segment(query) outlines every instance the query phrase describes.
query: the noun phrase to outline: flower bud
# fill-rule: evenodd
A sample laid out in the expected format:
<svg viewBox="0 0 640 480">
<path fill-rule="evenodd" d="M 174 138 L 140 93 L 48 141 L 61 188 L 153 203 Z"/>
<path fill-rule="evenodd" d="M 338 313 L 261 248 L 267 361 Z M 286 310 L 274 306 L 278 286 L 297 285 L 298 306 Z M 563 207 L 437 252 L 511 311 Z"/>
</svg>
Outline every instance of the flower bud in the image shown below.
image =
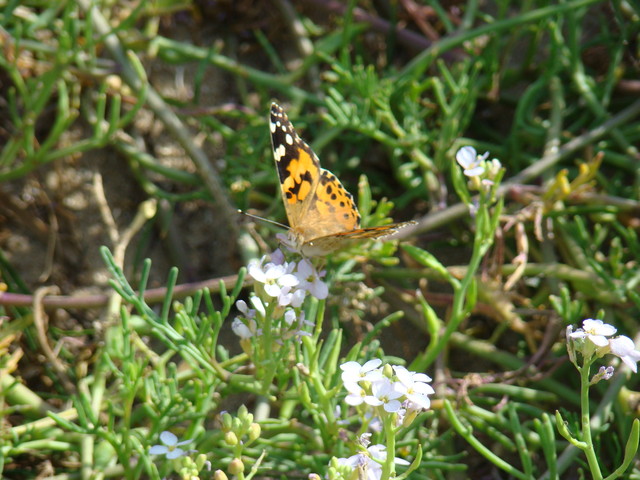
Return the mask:
<svg viewBox="0 0 640 480">
<path fill-rule="evenodd" d="M 214 471 L 213 480 L 228 480 L 228 478 L 226 474 L 221 470 L 217 470 L 215 472 Z"/>
<path fill-rule="evenodd" d="M 227 432 L 226 432 L 224 437 L 225 441 L 228 445 L 233 446 L 237 445 L 239 442 L 237 437 L 235 433 L 231 431 Z"/>
<path fill-rule="evenodd" d="M 207 471 L 211 471 L 211 465 L 210 461 L 207 460 L 207 458 L 206 454 L 200 454 L 196 457 L 195 462 L 196 466 L 198 470 L 199 471 L 206 467 Z"/>
<path fill-rule="evenodd" d="M 310 376 L 310 371 L 308 367 L 301 362 L 300 362 L 295 365 L 295 366 L 298 371 L 300 371 L 300 373 L 306 376 Z"/>
<path fill-rule="evenodd" d="M 222 429 L 223 431 L 227 431 L 231 430 L 233 418 L 227 411 L 223 412 L 221 416 L 222 424 Z"/>
<path fill-rule="evenodd" d="M 249 441 L 254 441 L 260 437 L 261 431 L 261 426 L 257 423 L 252 423 L 249 428 Z"/>
<path fill-rule="evenodd" d="M 244 471 L 244 465 L 241 459 L 237 458 L 234 458 L 229 465 L 228 469 L 230 473 L 234 475 L 238 475 Z"/>
<path fill-rule="evenodd" d="M 411 409 L 413 410 L 408 410 L 402 419 L 402 426 L 405 427 L 409 427 L 413 421 L 414 421 L 417 416 L 419 412 L 418 410 L 415 410 Z"/>
</svg>

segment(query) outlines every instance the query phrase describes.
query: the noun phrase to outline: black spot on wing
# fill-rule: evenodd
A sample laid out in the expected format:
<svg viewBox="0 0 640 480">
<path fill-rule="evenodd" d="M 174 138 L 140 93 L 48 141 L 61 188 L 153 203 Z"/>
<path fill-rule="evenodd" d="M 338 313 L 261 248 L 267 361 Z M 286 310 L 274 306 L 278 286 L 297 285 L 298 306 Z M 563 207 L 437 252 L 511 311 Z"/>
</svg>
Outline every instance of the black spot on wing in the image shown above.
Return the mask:
<svg viewBox="0 0 640 480">
<path fill-rule="evenodd" d="M 273 103 L 271 107 L 270 121 L 271 123 L 271 136 L 272 146 L 276 160 L 276 164 L 280 180 L 283 182 L 293 173 L 290 167 L 292 162 L 301 161 L 301 156 L 304 162 L 308 155 L 310 163 L 316 168 L 319 168 L 319 163 L 315 154 L 311 149 L 297 134 L 287 115 L 279 105 Z"/>
<path fill-rule="evenodd" d="M 310 184 L 312 183 L 312 177 L 311 172 L 307 171 L 300 175 L 300 180 L 295 182 L 293 187 L 288 188 L 286 192 L 287 198 L 291 198 L 299 195 L 300 189 L 302 184 L 306 182 Z"/>
</svg>

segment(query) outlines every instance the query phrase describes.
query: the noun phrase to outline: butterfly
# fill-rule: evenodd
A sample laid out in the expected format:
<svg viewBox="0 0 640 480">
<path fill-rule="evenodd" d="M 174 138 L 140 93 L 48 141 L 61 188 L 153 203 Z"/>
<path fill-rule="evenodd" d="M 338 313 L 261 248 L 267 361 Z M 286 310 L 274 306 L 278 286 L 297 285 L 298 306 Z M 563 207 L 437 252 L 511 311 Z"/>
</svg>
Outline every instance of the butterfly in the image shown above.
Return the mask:
<svg viewBox="0 0 640 480">
<path fill-rule="evenodd" d="M 393 234 L 399 229 L 416 222 L 406 222 L 375 227 L 360 228 L 361 218 L 353 197 L 334 174 L 320 166 L 319 159 L 311 149 L 297 134 L 282 107 L 272 102 L 270 114 L 270 128 L 273 153 L 280 182 L 282 196 L 290 228 L 288 232 L 288 244 L 295 250 L 307 257 L 322 256 L 336 250 L 347 246 L 354 241 L 381 237 Z"/>
</svg>

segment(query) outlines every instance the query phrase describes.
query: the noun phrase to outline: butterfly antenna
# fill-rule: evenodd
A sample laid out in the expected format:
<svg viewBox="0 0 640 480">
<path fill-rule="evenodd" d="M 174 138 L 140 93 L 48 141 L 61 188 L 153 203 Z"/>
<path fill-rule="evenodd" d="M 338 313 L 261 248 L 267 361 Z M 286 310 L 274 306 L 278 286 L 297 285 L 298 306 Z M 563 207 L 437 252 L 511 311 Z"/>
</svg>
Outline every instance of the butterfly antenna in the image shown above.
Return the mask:
<svg viewBox="0 0 640 480">
<path fill-rule="evenodd" d="M 287 230 L 289 229 L 289 227 L 279 222 L 275 221 L 262 217 L 249 213 L 238 208 L 237 212 L 244 215 L 254 219 L 258 220 L 278 226 Z"/>
</svg>

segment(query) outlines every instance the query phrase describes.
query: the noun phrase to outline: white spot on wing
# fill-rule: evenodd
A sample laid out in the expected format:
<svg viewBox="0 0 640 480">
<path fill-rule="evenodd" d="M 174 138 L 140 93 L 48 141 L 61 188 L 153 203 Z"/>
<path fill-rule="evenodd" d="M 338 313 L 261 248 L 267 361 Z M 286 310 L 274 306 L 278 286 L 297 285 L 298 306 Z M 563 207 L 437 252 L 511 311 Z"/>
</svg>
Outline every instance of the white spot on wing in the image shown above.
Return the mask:
<svg viewBox="0 0 640 480">
<path fill-rule="evenodd" d="M 292 145 L 293 144 L 293 140 L 292 136 L 288 133 L 286 134 L 285 140 L 288 145 Z"/>
<path fill-rule="evenodd" d="M 276 160 L 276 161 L 280 161 L 282 157 L 286 154 L 286 149 L 284 145 L 282 144 L 281 143 L 274 151 L 274 156 Z"/>
</svg>

